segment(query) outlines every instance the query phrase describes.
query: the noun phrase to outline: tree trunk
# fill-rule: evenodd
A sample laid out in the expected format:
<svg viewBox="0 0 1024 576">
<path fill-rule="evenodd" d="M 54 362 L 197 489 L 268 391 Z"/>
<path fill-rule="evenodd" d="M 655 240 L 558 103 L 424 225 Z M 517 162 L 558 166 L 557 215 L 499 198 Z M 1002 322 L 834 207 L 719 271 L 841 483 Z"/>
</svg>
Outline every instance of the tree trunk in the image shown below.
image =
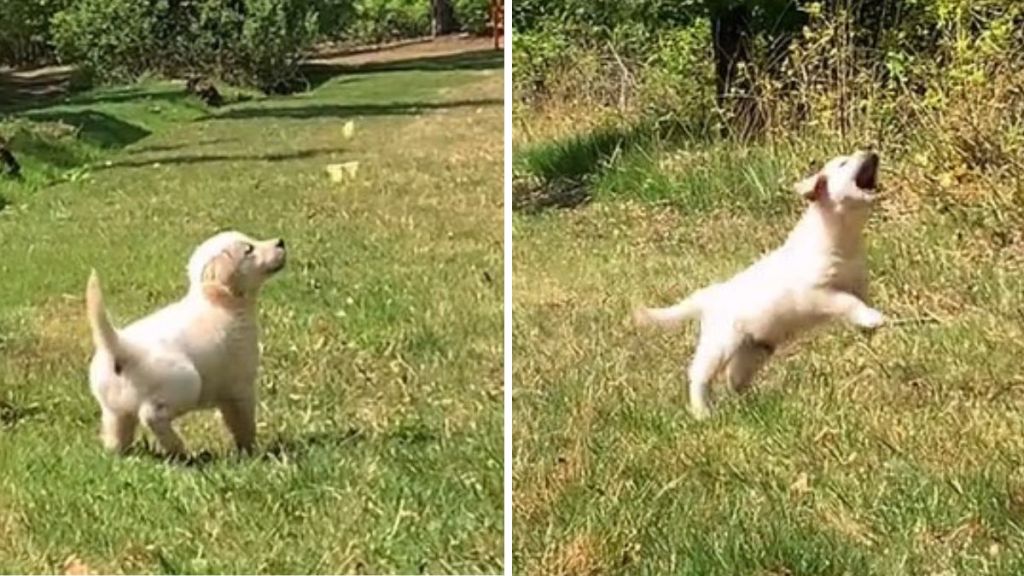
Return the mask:
<svg viewBox="0 0 1024 576">
<path fill-rule="evenodd" d="M 434 37 L 451 33 L 455 30 L 455 24 L 454 11 L 452 6 L 450 0 L 431 0 L 432 32 Z"/>
<path fill-rule="evenodd" d="M 738 68 L 750 62 L 750 20 L 748 8 L 742 4 L 712 14 L 713 36 L 716 76 L 716 97 L 720 107 L 733 113 L 733 129 L 744 137 L 756 133 L 760 127 L 760 117 L 756 99 L 750 79 L 745 73 L 739 73 Z"/>
</svg>

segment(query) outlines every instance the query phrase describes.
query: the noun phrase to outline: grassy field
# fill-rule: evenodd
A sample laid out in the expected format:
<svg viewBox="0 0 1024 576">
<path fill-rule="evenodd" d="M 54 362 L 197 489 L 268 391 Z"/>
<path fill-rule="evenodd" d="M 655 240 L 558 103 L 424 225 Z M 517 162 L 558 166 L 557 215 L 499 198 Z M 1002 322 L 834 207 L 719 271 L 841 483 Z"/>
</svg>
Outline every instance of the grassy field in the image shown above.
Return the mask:
<svg viewBox="0 0 1024 576">
<path fill-rule="evenodd" d="M 721 392 L 717 412 L 708 421 L 696 422 L 688 413 L 683 370 L 693 350 L 696 325 L 675 333 L 639 332 L 625 321 L 633 304 L 667 304 L 714 280 L 730 276 L 779 243 L 798 217 L 802 202 L 786 187 L 806 173 L 809 160 L 848 151 L 834 146 L 808 151 L 703 144 L 657 149 L 605 151 L 615 159 L 598 159 L 601 137 L 560 146 L 531 142 L 515 151 L 523 174 L 551 168 L 588 177 L 552 188 L 572 202 L 530 200 L 513 221 L 514 379 L 514 563 L 519 574 L 878 574 L 1020 574 L 1024 569 L 1024 274 L 1024 252 L 1019 215 L 1009 204 L 971 207 L 941 202 L 932 189 L 910 189 L 883 148 L 882 201 L 867 229 L 873 298 L 894 323 L 869 338 L 839 325 L 816 333 L 771 362 L 752 392 L 739 399 Z"/>
<path fill-rule="evenodd" d="M 96 572 L 181 573 L 498 572 L 502 553 L 502 223 L 501 55 L 473 52 L 341 69 L 319 64 L 313 90 L 288 97 L 254 99 L 213 110 L 183 96 L 181 86 L 161 83 L 83 93 L 40 109 L 19 110 L 19 118 L 79 126 L 70 138 L 58 124 L 14 144 L 26 168 L 26 182 L 0 184 L 7 205 L 0 213 L 0 514 L 0 572 L 51 572 L 85 565 Z M 263 345 L 257 456 L 233 456 L 228 435 L 214 412 L 189 415 L 181 421 L 182 436 L 196 456 L 188 465 L 167 464 L 142 448 L 126 459 L 106 456 L 97 439 L 99 412 L 87 389 L 86 370 L 91 348 L 84 316 L 83 290 L 90 267 L 98 269 L 115 323 L 123 324 L 184 294 L 184 265 L 192 248 L 217 230 L 236 228 L 260 237 L 283 236 L 290 247 L 289 267 L 267 285 L 262 296 Z M 338 184 L 328 181 L 325 163 L 360 161 L 357 178 Z M 342 125 L 354 120 L 355 137 L 343 139 Z"/>
</svg>

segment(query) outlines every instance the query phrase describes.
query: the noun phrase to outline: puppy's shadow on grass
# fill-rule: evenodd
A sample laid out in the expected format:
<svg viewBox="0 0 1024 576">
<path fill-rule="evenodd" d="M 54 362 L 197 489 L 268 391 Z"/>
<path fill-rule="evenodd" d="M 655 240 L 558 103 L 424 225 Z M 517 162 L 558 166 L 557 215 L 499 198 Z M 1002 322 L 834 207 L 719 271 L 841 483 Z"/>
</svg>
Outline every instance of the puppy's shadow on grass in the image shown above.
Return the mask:
<svg viewBox="0 0 1024 576">
<path fill-rule="evenodd" d="M 125 456 L 154 460 L 174 466 L 193 469 L 202 469 L 217 461 L 238 456 L 231 454 L 218 454 L 209 450 L 205 450 L 178 457 L 170 457 L 155 446 L 151 444 L 146 437 L 135 443 L 126 451 Z"/>
<path fill-rule="evenodd" d="M 292 462 L 303 459 L 316 450 L 327 448 L 339 448 L 345 446 L 353 446 L 367 439 L 363 432 L 353 427 L 341 430 L 332 430 L 316 432 L 287 438 L 279 437 L 272 440 L 256 451 L 254 456 L 264 460 L 285 461 Z"/>
<path fill-rule="evenodd" d="M 225 461 L 268 461 L 292 463 L 300 462 L 318 449 L 352 446 L 364 440 L 364 434 L 355 427 L 342 430 L 321 431 L 289 438 L 278 437 L 256 447 L 251 453 L 243 453 L 233 450 L 222 452 L 216 452 L 206 449 L 191 453 L 183 457 L 169 457 L 146 438 L 132 445 L 125 456 L 157 460 L 166 464 L 190 469 L 201 470 L 215 463 Z"/>
</svg>

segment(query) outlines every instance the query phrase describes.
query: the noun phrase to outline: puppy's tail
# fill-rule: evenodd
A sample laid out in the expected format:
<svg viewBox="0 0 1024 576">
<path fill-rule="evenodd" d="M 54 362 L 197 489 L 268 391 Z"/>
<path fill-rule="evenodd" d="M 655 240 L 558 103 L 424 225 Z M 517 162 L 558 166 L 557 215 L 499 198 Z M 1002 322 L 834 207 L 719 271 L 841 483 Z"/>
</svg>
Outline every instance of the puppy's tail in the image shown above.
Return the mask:
<svg viewBox="0 0 1024 576">
<path fill-rule="evenodd" d="M 654 326 L 666 329 L 678 328 L 683 322 L 700 317 L 703 309 L 703 303 L 705 299 L 705 289 L 691 295 L 681 302 L 672 306 L 663 308 L 655 308 L 637 307 L 633 313 L 633 321 L 636 326 L 643 327 Z"/>
<path fill-rule="evenodd" d="M 103 349 L 109 352 L 118 360 L 126 354 L 117 331 L 111 323 L 105 308 L 99 279 L 97 273 L 93 270 L 88 281 L 86 293 L 86 301 L 87 315 L 91 330 L 94 344 L 97 349 Z"/>
</svg>

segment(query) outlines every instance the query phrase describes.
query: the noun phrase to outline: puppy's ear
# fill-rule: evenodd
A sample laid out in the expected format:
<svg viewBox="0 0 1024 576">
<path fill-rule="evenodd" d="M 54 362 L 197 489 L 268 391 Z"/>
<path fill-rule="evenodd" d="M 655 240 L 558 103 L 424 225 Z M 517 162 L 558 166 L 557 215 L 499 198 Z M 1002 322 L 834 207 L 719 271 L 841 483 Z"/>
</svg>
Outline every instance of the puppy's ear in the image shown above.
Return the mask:
<svg viewBox="0 0 1024 576">
<path fill-rule="evenodd" d="M 209 261 L 204 268 L 202 274 L 202 282 L 205 284 L 214 284 L 221 285 L 231 290 L 233 286 L 234 275 L 236 270 L 235 262 L 231 255 L 226 251 L 219 254 Z"/>
<path fill-rule="evenodd" d="M 795 184 L 794 188 L 797 193 L 809 201 L 813 201 L 821 199 L 827 193 L 827 179 L 825 175 L 821 173 L 817 173 Z"/>
</svg>

